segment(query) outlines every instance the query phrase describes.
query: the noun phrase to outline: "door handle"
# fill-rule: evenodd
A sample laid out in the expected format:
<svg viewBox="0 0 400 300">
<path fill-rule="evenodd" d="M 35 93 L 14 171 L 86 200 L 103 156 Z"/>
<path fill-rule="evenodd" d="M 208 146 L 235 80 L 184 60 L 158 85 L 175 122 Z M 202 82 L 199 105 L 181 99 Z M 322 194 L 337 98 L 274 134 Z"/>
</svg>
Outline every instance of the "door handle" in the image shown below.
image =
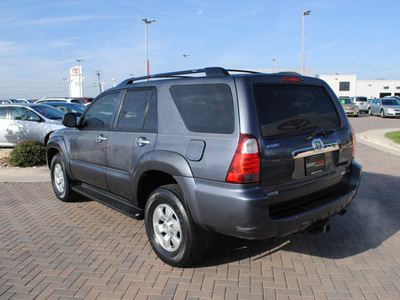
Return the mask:
<svg viewBox="0 0 400 300">
<path fill-rule="evenodd" d="M 102 142 L 107 140 L 107 138 L 105 137 L 101 134 L 97 136 L 96 140 L 98 143 L 102 143 Z"/>
<path fill-rule="evenodd" d="M 148 144 L 150 144 L 150 141 L 148 140 L 144 137 L 139 137 L 136 141 L 136 145 L 142 147 Z"/>
</svg>

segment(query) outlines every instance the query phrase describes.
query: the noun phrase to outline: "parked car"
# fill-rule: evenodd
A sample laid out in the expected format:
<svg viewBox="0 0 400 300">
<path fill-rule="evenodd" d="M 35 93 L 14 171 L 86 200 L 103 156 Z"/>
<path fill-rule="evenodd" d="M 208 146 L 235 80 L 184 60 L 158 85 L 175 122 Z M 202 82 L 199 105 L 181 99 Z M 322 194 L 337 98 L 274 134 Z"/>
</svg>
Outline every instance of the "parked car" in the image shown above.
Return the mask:
<svg viewBox="0 0 400 300">
<path fill-rule="evenodd" d="M 393 116 L 400 116 L 400 101 L 396 98 L 388 98 L 384 97 L 386 98 L 380 98 L 374 99 L 372 103 L 369 104 L 368 113 L 370 115 L 379 115 L 383 118 Z"/>
<path fill-rule="evenodd" d="M 247 71 L 231 71 L 215 67 L 127 79 L 116 87 L 101 93 L 90 105 L 78 123 L 75 114 L 69 113 L 64 116 L 63 123 L 67 128 L 53 133 L 47 146 L 47 157 L 54 193 L 61 201 L 72 201 L 81 195 L 99 201 L 135 218 L 144 218 L 147 235 L 154 251 L 165 262 L 173 266 L 188 266 L 200 257 L 215 233 L 247 239 L 261 239 L 284 236 L 310 228 L 324 230 L 329 230 L 328 218 L 338 214 L 343 214 L 355 195 L 360 181 L 361 166 L 354 161 L 355 145 L 354 133 L 343 108 L 330 87 L 322 80 L 297 74 L 266 74 Z"/>
<path fill-rule="evenodd" d="M 7 99 L 0 99 L 0 104 L 10 104 L 13 102 L 11 100 Z"/>
<path fill-rule="evenodd" d="M 367 113 L 368 111 L 368 106 L 369 102 L 367 97 L 362 97 L 359 96 L 355 97 L 350 97 L 351 102 L 358 106 L 360 113 L 364 112 Z"/>
<path fill-rule="evenodd" d="M 11 99 L 9 100 L 13 103 L 30 103 L 25 99 Z"/>
<path fill-rule="evenodd" d="M 86 101 L 82 99 L 68 98 L 44 98 L 37 101 L 35 102 L 37 103 L 41 103 L 56 102 L 63 103 L 65 102 L 70 103 L 74 103 L 85 104 L 86 102 Z"/>
<path fill-rule="evenodd" d="M 351 116 L 359 117 L 359 110 L 358 106 L 351 102 L 352 101 L 348 98 L 346 99 L 342 99 L 340 100 L 346 113 L 346 115 Z"/>
<path fill-rule="evenodd" d="M 60 111 L 52 107 L 46 105 L 28 104 L 4 104 L 0 106 L 0 147 L 13 147 L 23 140 L 36 140 L 46 144 L 52 132 L 59 129 L 64 128 L 61 121 L 64 114 Z"/>
<path fill-rule="evenodd" d="M 76 113 L 74 114 L 78 117 L 82 116 L 83 113 L 87 107 L 87 106 L 78 103 L 58 102 L 45 102 L 42 104 L 49 105 L 60 110 L 65 113 L 70 113 L 68 112 Z"/>
</svg>

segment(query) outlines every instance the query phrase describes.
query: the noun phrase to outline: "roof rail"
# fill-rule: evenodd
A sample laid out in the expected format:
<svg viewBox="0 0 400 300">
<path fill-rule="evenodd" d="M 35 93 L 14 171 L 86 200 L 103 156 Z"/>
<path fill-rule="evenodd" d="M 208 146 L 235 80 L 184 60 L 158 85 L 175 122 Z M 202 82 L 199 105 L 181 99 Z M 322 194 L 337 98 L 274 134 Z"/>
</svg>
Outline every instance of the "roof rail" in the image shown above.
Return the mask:
<svg viewBox="0 0 400 300">
<path fill-rule="evenodd" d="M 126 80 L 121 83 L 121 85 L 130 84 L 136 81 L 147 80 L 151 79 L 164 78 L 182 78 L 191 77 L 190 75 L 202 73 L 205 73 L 206 77 L 222 77 L 231 75 L 229 72 L 235 72 L 246 73 L 259 74 L 260 72 L 251 71 L 243 70 L 227 70 L 223 68 L 219 67 L 207 67 L 203 69 L 197 69 L 180 71 L 165 73 L 155 74 L 133 78 L 133 77 Z"/>
</svg>

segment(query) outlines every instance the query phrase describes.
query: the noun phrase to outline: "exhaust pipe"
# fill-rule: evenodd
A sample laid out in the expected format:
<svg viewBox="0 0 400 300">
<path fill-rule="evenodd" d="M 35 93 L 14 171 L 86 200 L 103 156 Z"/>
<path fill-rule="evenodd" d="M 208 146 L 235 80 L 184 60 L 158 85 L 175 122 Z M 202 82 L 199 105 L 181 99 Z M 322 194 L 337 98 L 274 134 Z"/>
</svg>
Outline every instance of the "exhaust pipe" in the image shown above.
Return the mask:
<svg viewBox="0 0 400 300">
<path fill-rule="evenodd" d="M 316 222 L 310 226 L 308 232 L 311 234 L 319 234 L 323 233 L 325 234 L 329 232 L 330 230 L 330 226 L 329 219 L 324 219 L 326 220 L 321 220 Z"/>
</svg>

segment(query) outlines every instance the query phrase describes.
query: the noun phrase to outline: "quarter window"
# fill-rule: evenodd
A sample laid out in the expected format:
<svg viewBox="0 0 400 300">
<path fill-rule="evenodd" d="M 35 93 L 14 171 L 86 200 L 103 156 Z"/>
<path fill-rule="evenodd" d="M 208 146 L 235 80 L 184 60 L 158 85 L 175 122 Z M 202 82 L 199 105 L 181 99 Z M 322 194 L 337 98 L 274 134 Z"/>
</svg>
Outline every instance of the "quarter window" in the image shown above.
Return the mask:
<svg viewBox="0 0 400 300">
<path fill-rule="evenodd" d="M 210 84 L 206 85 L 195 85 L 173 86 L 169 89 L 180 114 L 188 130 L 195 132 L 222 133 L 232 133 L 234 130 L 234 112 L 232 95 L 229 86 L 224 84 Z"/>
</svg>

